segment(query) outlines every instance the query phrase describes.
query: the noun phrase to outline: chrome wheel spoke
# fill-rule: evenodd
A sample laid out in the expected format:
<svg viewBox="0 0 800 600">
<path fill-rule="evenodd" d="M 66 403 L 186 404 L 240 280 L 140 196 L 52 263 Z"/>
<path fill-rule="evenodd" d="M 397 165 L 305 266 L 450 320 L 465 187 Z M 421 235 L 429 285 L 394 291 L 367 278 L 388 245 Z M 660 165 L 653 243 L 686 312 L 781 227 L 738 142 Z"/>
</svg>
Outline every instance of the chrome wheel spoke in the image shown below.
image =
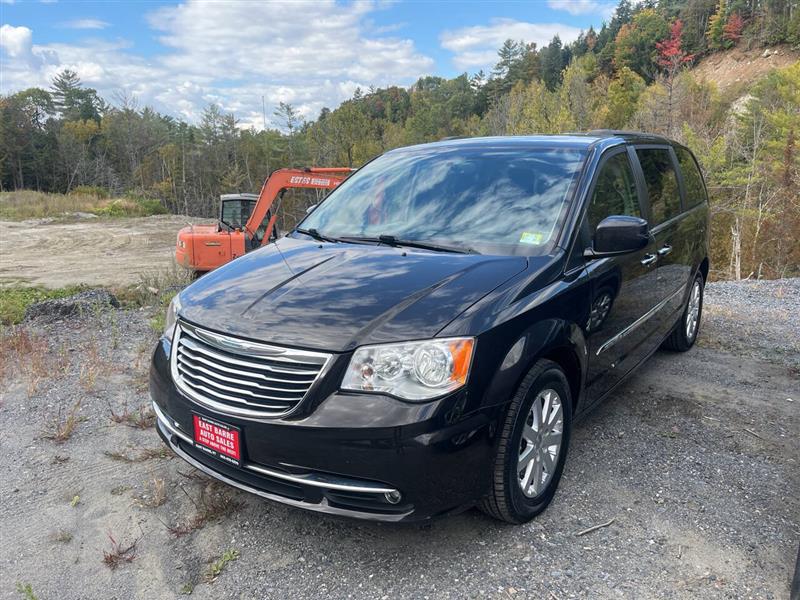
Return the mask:
<svg viewBox="0 0 800 600">
<path fill-rule="evenodd" d="M 549 448 L 555 445 L 560 447 L 562 437 L 562 433 L 559 431 L 550 431 L 544 435 L 543 440 L 543 447 Z"/>
<path fill-rule="evenodd" d="M 520 480 L 520 484 L 522 488 L 525 494 L 529 488 L 531 484 L 531 480 L 534 473 L 535 467 L 535 453 L 531 453 L 530 457 L 529 457 L 521 476 Z"/>
<path fill-rule="evenodd" d="M 542 464 L 546 467 L 548 476 L 552 475 L 555 470 L 555 457 L 547 450 L 542 451 Z"/>
<path fill-rule="evenodd" d="M 524 427 L 522 436 L 524 440 L 532 444 L 536 442 L 537 433 L 531 426 L 526 423 Z"/>
<path fill-rule="evenodd" d="M 536 497 L 544 491 L 555 473 L 563 437 L 564 413 L 561 398 L 554 389 L 545 389 L 539 393 L 533 402 L 523 424 L 516 470 L 522 492 L 529 498 Z"/>
</svg>

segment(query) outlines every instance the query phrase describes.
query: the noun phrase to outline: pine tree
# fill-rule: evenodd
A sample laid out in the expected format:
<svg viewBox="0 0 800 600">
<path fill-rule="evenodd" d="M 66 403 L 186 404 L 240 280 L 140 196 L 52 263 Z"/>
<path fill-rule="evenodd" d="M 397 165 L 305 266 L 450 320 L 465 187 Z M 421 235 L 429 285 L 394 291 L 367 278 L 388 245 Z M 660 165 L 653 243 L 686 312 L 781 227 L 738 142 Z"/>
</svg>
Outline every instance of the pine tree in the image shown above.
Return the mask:
<svg viewBox="0 0 800 600">
<path fill-rule="evenodd" d="M 707 31 L 707 39 L 709 48 L 713 50 L 719 50 L 723 48 L 724 42 L 723 38 L 726 19 L 727 7 L 726 0 L 719 0 L 716 12 L 710 19 Z"/>
</svg>

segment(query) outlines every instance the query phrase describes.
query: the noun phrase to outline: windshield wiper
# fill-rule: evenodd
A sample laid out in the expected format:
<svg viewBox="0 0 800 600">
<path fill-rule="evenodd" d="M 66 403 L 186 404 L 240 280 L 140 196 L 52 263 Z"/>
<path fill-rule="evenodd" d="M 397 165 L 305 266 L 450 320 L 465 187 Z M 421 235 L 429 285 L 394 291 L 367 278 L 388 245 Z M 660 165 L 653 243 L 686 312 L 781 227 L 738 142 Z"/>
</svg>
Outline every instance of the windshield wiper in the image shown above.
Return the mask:
<svg viewBox="0 0 800 600">
<path fill-rule="evenodd" d="M 314 228 L 304 229 L 300 228 L 296 228 L 294 231 L 307 235 L 318 241 L 322 241 L 326 242 L 337 243 L 339 239 L 321 234 L 318 230 Z"/>
<path fill-rule="evenodd" d="M 371 242 L 396 247 L 409 247 L 432 250 L 434 251 L 467 254 L 481 254 L 472 248 L 464 246 L 445 245 L 429 242 L 414 240 L 407 240 L 399 238 L 393 235 L 388 235 L 384 234 L 377 237 L 366 237 L 344 236 L 340 239 L 343 241 L 364 242 Z"/>
</svg>

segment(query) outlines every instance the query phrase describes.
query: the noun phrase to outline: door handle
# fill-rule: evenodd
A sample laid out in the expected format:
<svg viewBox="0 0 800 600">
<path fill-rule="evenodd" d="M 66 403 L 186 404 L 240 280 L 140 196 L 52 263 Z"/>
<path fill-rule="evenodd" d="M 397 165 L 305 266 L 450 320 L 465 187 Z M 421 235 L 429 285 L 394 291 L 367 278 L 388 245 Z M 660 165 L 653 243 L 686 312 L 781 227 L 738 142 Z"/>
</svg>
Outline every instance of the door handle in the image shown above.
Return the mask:
<svg viewBox="0 0 800 600">
<path fill-rule="evenodd" d="M 653 264 L 657 261 L 658 257 L 657 255 L 653 254 L 648 254 L 640 261 L 643 266 L 649 266 Z"/>
<path fill-rule="evenodd" d="M 672 246 L 668 244 L 666 244 L 656 252 L 660 256 L 665 256 L 672 252 Z"/>
</svg>

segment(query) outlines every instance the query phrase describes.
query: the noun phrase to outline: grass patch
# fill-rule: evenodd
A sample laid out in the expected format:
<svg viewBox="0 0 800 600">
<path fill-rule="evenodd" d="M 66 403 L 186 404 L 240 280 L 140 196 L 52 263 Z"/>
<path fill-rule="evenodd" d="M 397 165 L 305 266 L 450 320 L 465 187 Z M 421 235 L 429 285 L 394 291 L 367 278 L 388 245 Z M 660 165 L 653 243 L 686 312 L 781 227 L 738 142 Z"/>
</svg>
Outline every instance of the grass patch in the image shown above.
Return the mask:
<svg viewBox="0 0 800 600">
<path fill-rule="evenodd" d="M 204 578 L 207 583 L 214 582 L 230 563 L 238 559 L 240 555 L 239 551 L 234 549 L 229 549 L 222 554 L 219 558 L 211 563 L 205 573 Z"/>
<path fill-rule="evenodd" d="M 26 308 L 33 303 L 51 299 L 68 297 L 88 288 L 84 286 L 72 286 L 55 289 L 49 289 L 38 287 L 13 286 L 0 288 L 0 324 L 7 325 L 12 325 L 20 323 L 24 316 Z"/>
<path fill-rule="evenodd" d="M 17 220 L 57 217 L 80 212 L 93 214 L 102 217 L 141 217 L 168 213 L 166 209 L 158 200 L 131 196 L 111 199 L 103 188 L 89 187 L 81 187 L 68 194 L 58 194 L 39 192 L 26 190 L 0 193 L 0 219 Z"/>
</svg>

